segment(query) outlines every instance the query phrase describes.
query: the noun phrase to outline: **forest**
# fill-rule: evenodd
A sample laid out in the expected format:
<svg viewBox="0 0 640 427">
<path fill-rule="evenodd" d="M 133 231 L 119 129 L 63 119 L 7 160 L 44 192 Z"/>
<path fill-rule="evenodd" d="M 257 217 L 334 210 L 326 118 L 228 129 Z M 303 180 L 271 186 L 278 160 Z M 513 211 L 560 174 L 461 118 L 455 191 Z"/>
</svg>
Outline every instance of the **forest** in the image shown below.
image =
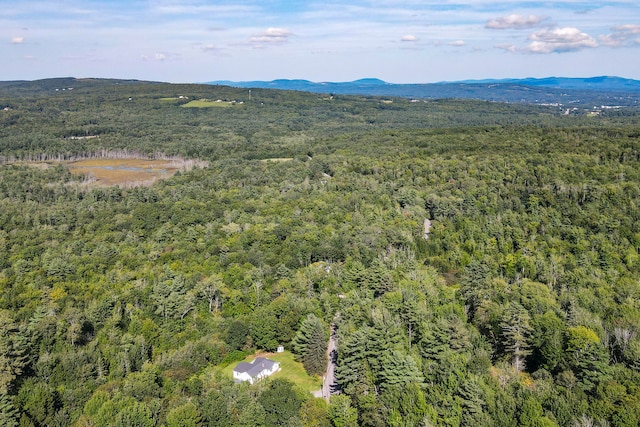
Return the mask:
<svg viewBox="0 0 640 427">
<path fill-rule="evenodd" d="M 0 426 L 326 426 L 638 426 L 640 417 L 640 109 L 633 107 L 593 114 L 563 115 L 563 108 L 464 100 L 429 100 L 317 94 L 271 90 L 107 80 L 56 79 L 37 82 L 4 82 L 0 91 Z M 145 158 L 172 157 L 197 160 L 196 166 L 148 186 L 101 186 L 72 173 L 63 161 L 79 158 L 108 158 L 114 154 Z M 251 384 L 234 382 L 227 369 L 246 358 L 285 347 L 311 378 L 321 381 L 326 365 L 327 340 L 332 332 L 337 340 L 335 392 L 327 402 L 284 375 Z M 197 109 L 185 105 L 195 100 L 206 100 Z"/>
</svg>

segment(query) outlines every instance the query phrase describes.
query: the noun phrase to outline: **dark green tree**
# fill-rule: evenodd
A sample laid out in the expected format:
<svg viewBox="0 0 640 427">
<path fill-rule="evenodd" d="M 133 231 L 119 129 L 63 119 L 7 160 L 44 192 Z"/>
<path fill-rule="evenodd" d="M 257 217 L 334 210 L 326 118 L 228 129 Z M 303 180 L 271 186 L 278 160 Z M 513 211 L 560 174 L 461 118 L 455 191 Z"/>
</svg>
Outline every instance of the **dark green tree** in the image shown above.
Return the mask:
<svg viewBox="0 0 640 427">
<path fill-rule="evenodd" d="M 0 393 L 0 425 L 8 427 L 18 427 L 19 412 L 15 407 L 11 397 L 4 393 Z"/>
<path fill-rule="evenodd" d="M 247 341 L 249 334 L 249 328 L 243 321 L 239 320 L 233 320 L 227 329 L 225 336 L 225 340 L 232 350 L 239 350 L 243 348 Z"/>
<path fill-rule="evenodd" d="M 608 377 L 608 355 L 597 334 L 593 330 L 583 326 L 571 327 L 566 329 L 566 350 L 565 348 L 566 361 L 573 370 L 580 385 L 586 390 L 592 390 L 599 382 Z"/>
<path fill-rule="evenodd" d="M 265 411 L 265 423 L 267 427 L 274 427 L 286 425 L 293 419 L 299 419 L 301 407 L 303 400 L 294 388 L 294 384 L 284 379 L 276 379 L 270 382 L 268 386 L 259 397 L 258 401 Z"/>
<path fill-rule="evenodd" d="M 293 351 L 302 362 L 307 372 L 311 375 L 319 375 L 324 372 L 327 364 L 327 357 L 326 353 L 328 344 L 327 329 L 323 322 L 313 314 L 309 314 L 302 323 L 292 342 Z"/>
</svg>

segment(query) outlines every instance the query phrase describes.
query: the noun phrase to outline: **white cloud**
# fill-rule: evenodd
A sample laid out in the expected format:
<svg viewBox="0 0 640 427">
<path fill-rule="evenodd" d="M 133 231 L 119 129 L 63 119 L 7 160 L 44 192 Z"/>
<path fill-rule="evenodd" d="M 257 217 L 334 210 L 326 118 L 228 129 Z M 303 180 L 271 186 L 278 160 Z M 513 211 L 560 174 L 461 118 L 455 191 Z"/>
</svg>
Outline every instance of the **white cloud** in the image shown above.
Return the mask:
<svg viewBox="0 0 640 427">
<path fill-rule="evenodd" d="M 461 40 L 458 40 L 448 43 L 450 46 L 458 47 L 462 47 L 466 45 L 465 41 Z"/>
<path fill-rule="evenodd" d="M 524 50 L 531 53 L 538 53 L 547 54 L 547 53 L 576 51 L 588 48 L 594 48 L 598 46 L 597 42 L 592 37 L 576 28 L 570 27 L 565 28 L 547 29 L 536 32 L 528 37 L 532 41 L 527 48 Z"/>
<path fill-rule="evenodd" d="M 536 27 L 542 22 L 548 19 L 547 17 L 534 15 L 524 16 L 516 14 L 512 14 L 510 15 L 489 20 L 485 25 L 485 28 L 492 29 L 527 29 Z"/>
<path fill-rule="evenodd" d="M 406 42 L 413 42 L 418 41 L 418 38 L 416 36 L 412 35 L 406 35 L 401 38 L 401 41 Z"/>
<path fill-rule="evenodd" d="M 640 25 L 632 24 L 624 24 L 611 29 L 615 32 L 598 37 L 602 45 L 612 47 L 619 47 L 623 46 L 628 45 L 627 41 L 630 41 L 637 44 L 638 39 L 634 39 L 636 35 L 640 34 Z"/>
<path fill-rule="evenodd" d="M 513 53 L 517 53 L 519 50 L 515 45 L 511 44 L 503 44 L 501 45 L 496 45 L 495 47 L 499 49 L 502 49 L 508 52 Z"/>
<path fill-rule="evenodd" d="M 287 41 L 289 37 L 293 35 L 292 32 L 287 29 L 283 28 L 275 28 L 271 27 L 260 33 L 255 34 L 251 37 L 250 41 L 255 44 L 270 43 L 283 43 Z"/>
<path fill-rule="evenodd" d="M 640 34 L 640 25 L 638 24 L 624 24 L 626 25 L 622 25 L 615 27 L 614 26 L 614 30 L 622 32 L 626 32 L 632 34 Z"/>
<path fill-rule="evenodd" d="M 155 60 L 160 61 L 164 61 L 166 59 L 166 55 L 165 54 L 160 52 L 156 52 L 154 56 Z"/>
<path fill-rule="evenodd" d="M 12 37 L 11 39 L 11 43 L 14 44 L 20 44 L 24 43 L 24 37 Z"/>
</svg>

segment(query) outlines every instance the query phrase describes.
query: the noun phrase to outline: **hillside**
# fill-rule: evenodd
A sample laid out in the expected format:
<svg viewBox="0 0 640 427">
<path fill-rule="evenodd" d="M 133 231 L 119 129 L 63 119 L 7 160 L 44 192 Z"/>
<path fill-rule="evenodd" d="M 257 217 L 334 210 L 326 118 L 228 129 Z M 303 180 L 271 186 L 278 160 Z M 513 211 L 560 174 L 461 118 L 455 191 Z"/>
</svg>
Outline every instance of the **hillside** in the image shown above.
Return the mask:
<svg viewBox="0 0 640 427">
<path fill-rule="evenodd" d="M 566 108 L 469 100 L 340 95 L 253 88 L 90 79 L 0 83 L 0 426 L 398 426 L 636 426 L 640 421 L 640 118 L 637 108 L 565 114 Z M 193 166 L 157 181 L 128 185 L 98 185 L 64 163 L 87 158 L 90 166 L 121 158 L 181 160 Z M 251 385 L 233 383 L 228 367 L 251 356 L 275 351 L 282 344 L 292 372 Z M 337 339 L 335 393 L 328 404 L 307 392 L 319 383 L 326 365 L 326 344 L 332 331 Z M 361 85 L 386 87 L 383 82 L 366 80 Z"/>
<path fill-rule="evenodd" d="M 247 88 L 266 88 L 334 94 L 389 96 L 424 99 L 442 99 L 449 98 L 486 100 L 500 102 L 539 104 L 554 104 L 585 108 L 599 107 L 603 105 L 616 106 L 638 106 L 638 98 L 640 94 L 640 81 L 615 77 L 573 78 L 554 78 L 540 79 L 520 79 L 484 80 L 422 84 L 391 84 L 378 79 L 363 79 L 344 83 L 326 82 L 318 83 L 305 80 L 250 81 L 246 82 L 219 81 L 209 83 Z"/>
</svg>

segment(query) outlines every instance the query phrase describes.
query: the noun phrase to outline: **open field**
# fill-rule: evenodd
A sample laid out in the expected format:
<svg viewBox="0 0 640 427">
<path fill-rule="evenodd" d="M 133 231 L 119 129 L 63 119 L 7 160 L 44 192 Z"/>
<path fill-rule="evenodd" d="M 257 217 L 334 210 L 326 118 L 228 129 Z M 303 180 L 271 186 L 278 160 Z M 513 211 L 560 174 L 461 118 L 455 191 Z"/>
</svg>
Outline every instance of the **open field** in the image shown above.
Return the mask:
<svg viewBox="0 0 640 427">
<path fill-rule="evenodd" d="M 209 100 L 205 99 L 201 99 L 199 100 L 194 100 L 184 104 L 180 107 L 187 108 L 211 108 L 215 107 L 220 108 L 227 108 L 237 104 L 239 104 L 234 101 L 231 102 L 218 100 L 214 101 Z"/>
<path fill-rule="evenodd" d="M 125 159 L 85 159 L 64 164 L 70 169 L 72 173 L 88 177 L 88 181 L 94 184 L 105 186 L 117 185 L 124 186 L 130 186 L 149 185 L 161 179 L 165 179 L 171 176 L 181 169 L 181 165 L 177 165 L 175 161 L 171 160 Z"/>
<path fill-rule="evenodd" d="M 322 386 L 322 380 L 318 377 L 312 377 L 307 374 L 301 362 L 295 361 L 292 353 L 288 351 L 281 353 L 259 353 L 249 356 L 243 360 L 249 363 L 257 357 L 265 357 L 280 363 L 280 371 L 268 378 L 282 378 L 288 380 L 302 388 L 302 389 L 311 393 L 316 390 L 320 390 Z M 235 362 L 225 367 L 221 368 L 221 372 L 225 377 L 232 378 L 234 368 L 238 362 Z"/>
<path fill-rule="evenodd" d="M 151 185 L 159 180 L 166 179 L 172 176 L 177 172 L 191 170 L 194 166 L 207 167 L 209 162 L 197 160 L 177 158 L 154 159 L 130 158 L 116 158 L 104 157 L 102 158 L 93 158 L 61 161 L 55 160 L 33 161 L 19 161 L 14 163 L 42 169 L 46 169 L 58 165 L 62 165 L 68 168 L 72 174 L 86 178 L 81 185 L 96 186 L 112 186 L 131 187 Z"/>
</svg>

